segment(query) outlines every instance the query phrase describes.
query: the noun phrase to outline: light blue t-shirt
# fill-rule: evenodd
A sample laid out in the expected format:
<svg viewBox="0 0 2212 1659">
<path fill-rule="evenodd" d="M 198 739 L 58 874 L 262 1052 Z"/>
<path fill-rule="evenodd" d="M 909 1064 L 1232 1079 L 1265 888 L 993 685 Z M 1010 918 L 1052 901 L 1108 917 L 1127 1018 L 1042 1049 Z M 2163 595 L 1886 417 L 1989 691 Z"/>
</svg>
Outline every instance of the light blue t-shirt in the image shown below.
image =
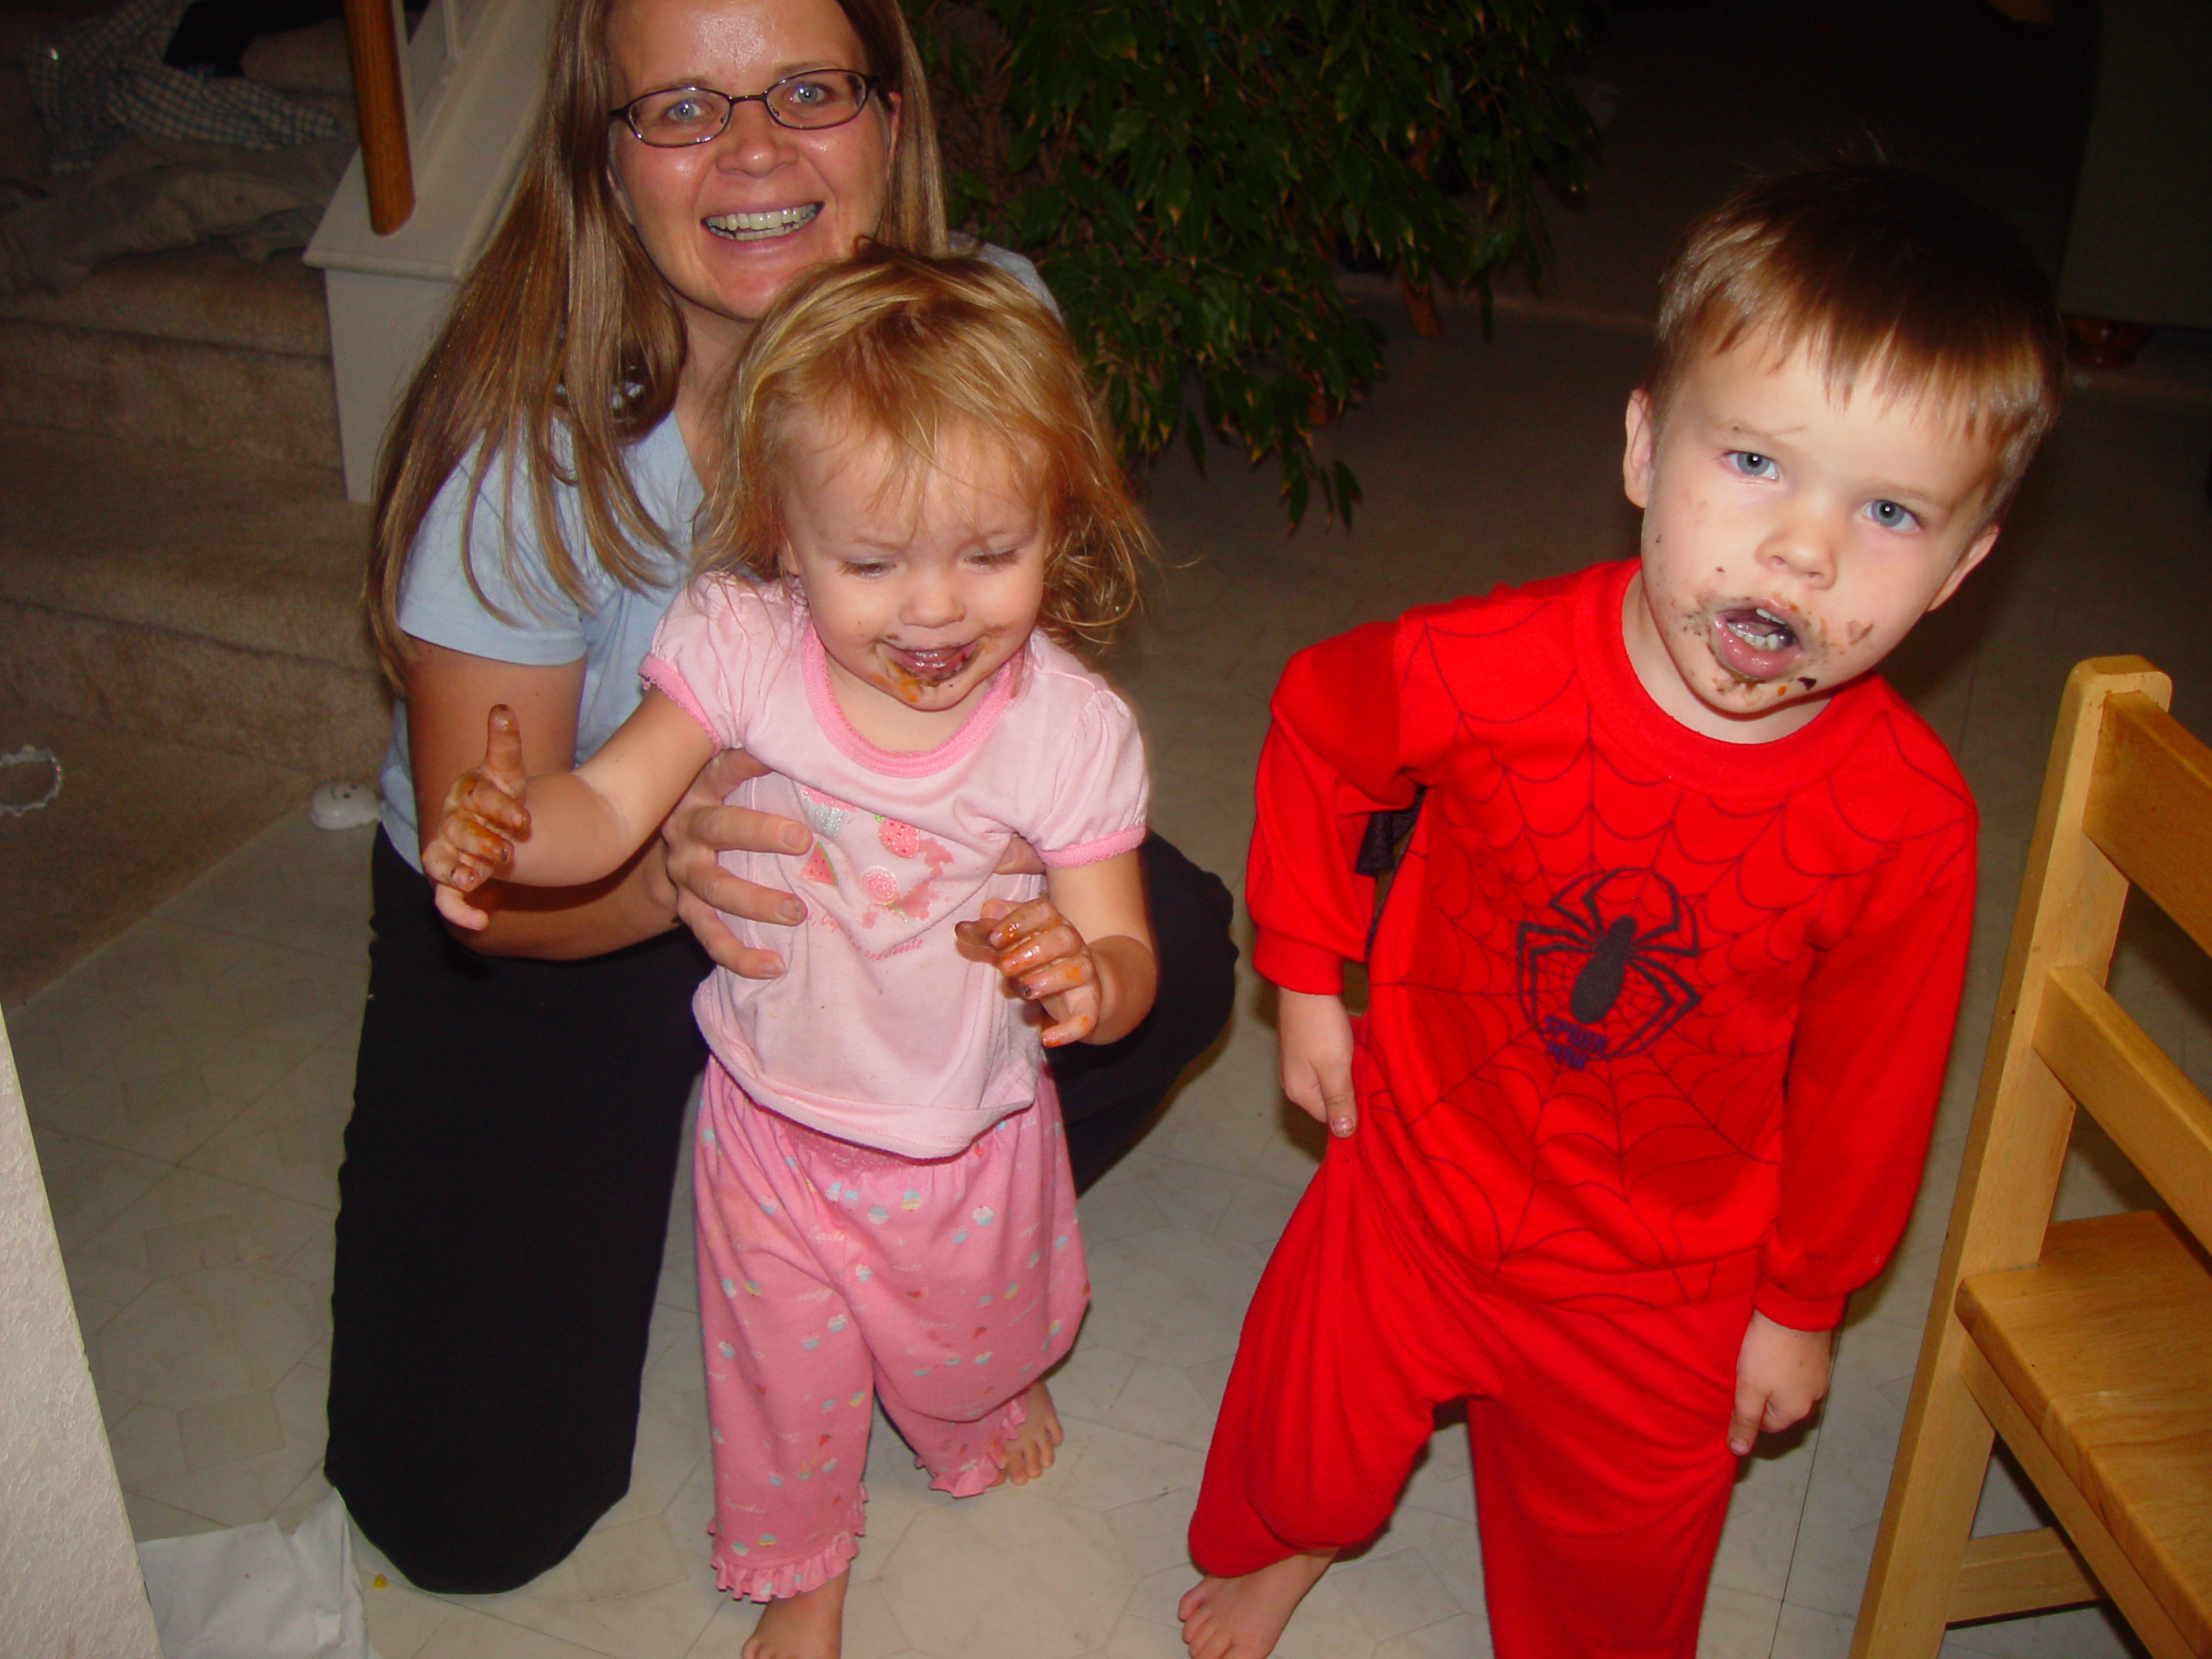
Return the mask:
<svg viewBox="0 0 2212 1659">
<path fill-rule="evenodd" d="M 478 491 L 467 465 L 448 478 L 423 523 L 402 580 L 397 617 L 402 632 L 439 646 L 499 661 L 542 667 L 584 662 L 584 682 L 576 726 L 575 762 L 589 758 L 642 700 L 638 671 L 661 617 L 683 584 L 702 493 L 673 413 L 630 448 L 626 464 L 642 505 L 677 550 L 675 558 L 658 557 L 655 581 L 642 592 L 624 586 L 593 561 L 571 490 L 556 492 L 564 537 L 583 575 L 588 603 L 580 606 L 566 597 L 547 573 L 526 478 L 518 468 L 510 512 L 501 462 L 494 461 Z M 418 831 L 404 702 L 395 704 L 392 738 L 380 773 L 382 827 L 407 861 L 419 869 Z M 1058 315 L 1058 307 L 1028 259 L 988 244 L 962 247 L 1013 275 Z M 479 587 L 503 620 L 478 600 L 462 563 L 464 514 L 470 512 L 468 551 Z"/>
<path fill-rule="evenodd" d="M 626 467 L 643 505 L 677 550 L 674 558 L 651 554 L 658 578 L 642 592 L 625 586 L 593 562 L 570 490 L 556 497 L 563 531 L 580 567 L 588 602 L 581 607 L 563 594 L 549 575 L 525 480 L 518 474 L 511 512 L 497 461 L 472 499 L 470 468 L 456 468 L 427 514 L 404 576 L 397 607 L 398 625 L 406 634 L 449 649 L 502 662 L 546 667 L 583 661 L 584 680 L 576 726 L 576 762 L 594 753 L 637 706 L 642 695 L 637 671 L 662 615 L 684 582 L 694 519 L 703 495 L 672 414 L 630 449 Z M 404 702 L 395 706 L 392 739 L 380 774 L 382 826 L 403 855 L 419 868 L 418 836 Z M 462 515 L 473 508 L 468 554 L 483 594 L 505 620 L 479 601 L 462 563 Z"/>
</svg>

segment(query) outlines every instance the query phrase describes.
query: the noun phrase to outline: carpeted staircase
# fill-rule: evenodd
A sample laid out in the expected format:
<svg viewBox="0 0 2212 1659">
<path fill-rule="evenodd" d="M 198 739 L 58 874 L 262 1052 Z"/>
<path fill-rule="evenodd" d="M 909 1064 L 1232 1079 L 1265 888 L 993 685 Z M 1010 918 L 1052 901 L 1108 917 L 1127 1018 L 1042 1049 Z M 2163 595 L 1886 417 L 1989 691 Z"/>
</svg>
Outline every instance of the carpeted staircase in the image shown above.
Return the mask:
<svg viewBox="0 0 2212 1659">
<path fill-rule="evenodd" d="M 368 515 L 344 499 L 322 279 L 291 253 L 257 263 L 210 246 L 113 261 L 73 290 L 0 299 L 0 702 L 91 725 L 110 733 L 219 752 L 323 778 L 371 778 L 389 721 L 362 628 L 359 591 Z M 0 173 L 39 178 L 45 152 L 16 60 L 25 41 L 112 0 L 39 0 L 40 10 L 0 5 Z"/>
<path fill-rule="evenodd" d="M 343 499 L 321 276 L 285 255 L 259 264 L 217 250 L 124 258 L 67 294 L 0 300 L 0 699 L 155 739 L 214 749 L 327 777 L 370 777 L 387 720 L 362 628 L 359 590 L 367 513 Z"/>
</svg>

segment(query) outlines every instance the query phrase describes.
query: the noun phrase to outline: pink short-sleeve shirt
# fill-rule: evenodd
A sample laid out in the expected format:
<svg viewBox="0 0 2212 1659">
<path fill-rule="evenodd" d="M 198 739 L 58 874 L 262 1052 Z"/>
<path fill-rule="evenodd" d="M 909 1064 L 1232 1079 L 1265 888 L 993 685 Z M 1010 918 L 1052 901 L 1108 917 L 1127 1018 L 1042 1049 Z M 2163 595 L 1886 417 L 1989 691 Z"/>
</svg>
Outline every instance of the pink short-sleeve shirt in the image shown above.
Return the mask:
<svg viewBox="0 0 2212 1659">
<path fill-rule="evenodd" d="M 727 853 L 722 863 L 737 876 L 798 894 L 810 915 L 796 930 L 726 918 L 742 941 L 783 955 L 785 975 L 760 982 L 716 970 L 698 990 L 694 1012 L 715 1057 L 760 1104 L 823 1133 L 915 1158 L 948 1157 L 1035 1097 L 1039 1049 L 1035 1032 L 995 971 L 957 953 L 953 924 L 977 917 L 986 898 L 1024 900 L 1041 890 L 1039 878 L 993 874 L 1010 837 L 1025 839 L 1050 868 L 1077 866 L 1133 850 L 1144 836 L 1147 789 L 1141 742 L 1130 709 L 1103 681 L 1039 633 L 999 672 L 958 732 L 936 748 L 912 753 L 880 750 L 855 734 L 833 697 L 823 653 L 804 605 L 782 585 L 713 575 L 696 581 L 671 608 L 640 670 L 644 680 L 690 713 L 721 747 L 744 749 L 772 770 L 731 795 L 730 801 L 805 822 L 815 841 L 804 856 Z"/>
</svg>

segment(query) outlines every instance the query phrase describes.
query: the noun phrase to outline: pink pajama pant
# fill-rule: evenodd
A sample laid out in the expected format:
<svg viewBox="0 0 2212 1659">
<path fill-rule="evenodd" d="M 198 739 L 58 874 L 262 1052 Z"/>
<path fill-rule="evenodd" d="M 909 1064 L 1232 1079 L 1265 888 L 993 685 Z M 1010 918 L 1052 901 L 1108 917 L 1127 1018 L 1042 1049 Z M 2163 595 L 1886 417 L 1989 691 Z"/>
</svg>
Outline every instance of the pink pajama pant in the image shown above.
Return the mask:
<svg viewBox="0 0 2212 1659">
<path fill-rule="evenodd" d="M 755 1105 L 723 1069 L 709 1064 L 694 1161 L 701 1311 L 715 1491 L 713 1559 L 722 1589 L 764 1602 L 821 1586 L 856 1554 L 872 1401 L 878 1397 L 937 1487 L 959 1497 L 985 1490 L 1003 1464 L 1003 1440 L 1026 1419 L 1020 1395 L 1071 1347 L 1090 1294 L 1061 1122 L 1049 1074 L 1040 1065 L 1039 1099 L 950 1158 L 919 1162 L 823 1135 Z"/>
</svg>

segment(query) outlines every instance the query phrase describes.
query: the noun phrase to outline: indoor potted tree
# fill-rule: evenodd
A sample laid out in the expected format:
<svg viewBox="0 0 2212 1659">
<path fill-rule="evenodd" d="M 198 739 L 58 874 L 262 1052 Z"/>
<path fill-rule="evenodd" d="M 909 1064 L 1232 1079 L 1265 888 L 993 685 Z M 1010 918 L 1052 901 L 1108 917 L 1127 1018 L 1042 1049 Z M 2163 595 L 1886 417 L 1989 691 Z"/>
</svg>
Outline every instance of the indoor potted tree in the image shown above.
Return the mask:
<svg viewBox="0 0 2212 1659">
<path fill-rule="evenodd" d="M 1313 457 L 1310 428 L 1374 382 L 1382 369 L 1381 333 L 1349 308 L 1335 281 L 1339 261 L 1376 265 L 1399 274 L 1417 326 L 1434 329 L 1432 283 L 1487 296 L 1490 273 L 1511 262 L 1535 270 L 1544 253 L 1535 185 L 1579 190 L 1593 128 L 1564 76 L 1585 28 L 1580 0 L 944 0 L 918 9 L 946 134 L 956 220 L 1035 257 L 1064 309 L 1130 449 L 1149 455 L 1180 435 L 1203 462 L 1206 431 L 1282 468 L 1284 503 L 1294 524 L 1317 490 L 1330 513 L 1347 517 L 1359 493 L 1349 469 Z"/>
</svg>

